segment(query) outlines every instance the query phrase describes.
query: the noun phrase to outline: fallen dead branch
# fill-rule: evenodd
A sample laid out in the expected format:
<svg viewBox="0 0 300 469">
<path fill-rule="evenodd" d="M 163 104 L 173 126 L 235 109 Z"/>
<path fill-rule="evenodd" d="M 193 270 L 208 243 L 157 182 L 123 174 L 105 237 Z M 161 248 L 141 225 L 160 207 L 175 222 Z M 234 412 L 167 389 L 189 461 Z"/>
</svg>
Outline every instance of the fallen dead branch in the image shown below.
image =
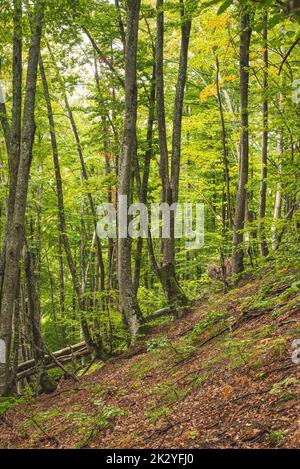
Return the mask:
<svg viewBox="0 0 300 469">
<path fill-rule="evenodd" d="M 62 356 L 59 360 L 60 364 L 67 363 L 75 359 L 76 359 L 80 358 L 89 354 L 91 352 L 87 349 L 83 349 L 73 354 Z M 35 374 L 36 372 L 36 368 L 33 359 L 33 363 L 31 363 L 31 367 L 28 368 L 21 372 L 18 372 L 17 376 L 17 380 L 19 381 L 23 379 L 31 376 Z M 59 365 L 50 358 L 49 355 L 45 361 L 45 369 L 49 369 L 54 368 L 58 366 Z"/>
<path fill-rule="evenodd" d="M 88 354 L 88 350 L 87 347 L 85 343 L 86 342 L 82 342 L 78 343 L 54 352 L 52 354 L 55 358 L 59 359 L 62 357 L 64 357 L 76 352 L 80 352 L 86 350 Z M 18 373 L 27 370 L 31 368 L 35 365 L 35 363 L 34 359 L 31 359 L 26 361 L 19 364 L 18 367 Z M 45 359 L 46 363 L 51 361 L 51 357 L 50 356 L 46 354 Z"/>
</svg>

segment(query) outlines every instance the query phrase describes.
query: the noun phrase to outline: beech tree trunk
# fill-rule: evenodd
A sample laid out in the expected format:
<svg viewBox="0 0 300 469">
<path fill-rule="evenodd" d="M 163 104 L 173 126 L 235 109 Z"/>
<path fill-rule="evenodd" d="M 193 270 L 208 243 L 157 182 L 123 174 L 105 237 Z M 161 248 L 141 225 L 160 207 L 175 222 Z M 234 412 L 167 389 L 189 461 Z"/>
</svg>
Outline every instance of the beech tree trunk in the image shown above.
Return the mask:
<svg viewBox="0 0 300 469">
<path fill-rule="evenodd" d="M 13 215 L 7 233 L 5 267 L 3 283 L 1 316 L 0 329 L 0 339 L 4 342 L 6 350 L 6 359 L 5 363 L 0 363 L 0 395 L 2 396 L 10 392 L 11 384 L 12 386 L 11 365 L 12 358 L 11 355 L 12 321 L 14 306 L 18 293 L 18 284 L 15 279 L 18 279 L 22 245 L 24 241 L 25 219 L 25 214 L 30 170 L 32 158 L 32 150 L 34 141 L 35 129 L 35 123 L 34 116 L 38 62 L 40 51 L 40 43 L 42 30 L 43 8 L 43 2 L 36 1 L 35 6 L 35 11 L 32 23 L 32 30 L 28 61 L 24 106 L 20 158 L 17 175 L 15 191 Z"/>
<path fill-rule="evenodd" d="M 118 196 L 120 202 L 120 196 L 127 196 L 127 206 L 131 199 L 131 180 L 133 161 L 136 142 L 137 93 L 136 77 L 137 61 L 138 28 L 140 5 L 140 0 L 128 0 L 127 5 L 127 22 L 126 37 L 125 60 L 125 111 L 123 137 L 120 158 Z M 119 237 L 118 242 L 118 278 L 120 298 L 120 308 L 129 329 L 133 341 L 138 331 L 141 319 L 141 314 L 134 289 L 133 284 L 131 266 L 131 243 L 127 234 L 127 237 Z M 121 221 L 120 206 L 119 204 L 118 213 L 119 227 Z"/>
<path fill-rule="evenodd" d="M 248 169 L 249 151 L 248 118 L 248 102 L 249 80 L 249 51 L 251 35 L 250 16 L 248 10 L 248 6 L 242 6 L 240 16 L 240 102 L 241 124 L 240 147 L 240 158 L 239 165 L 238 186 L 234 221 L 233 236 L 232 269 L 234 275 L 244 271 L 243 250 L 243 232 L 245 225 L 245 218 L 247 198 Z"/>
<path fill-rule="evenodd" d="M 263 42 L 264 51 L 263 53 L 264 65 L 263 88 L 264 95 L 263 106 L 263 124 L 262 143 L 261 174 L 260 195 L 259 218 L 260 247 L 261 255 L 265 257 L 268 255 L 268 246 L 267 246 L 264 222 L 266 211 L 267 180 L 267 168 L 268 146 L 268 72 L 268 34 L 267 25 L 268 17 L 266 13 L 264 17 Z"/>
<path fill-rule="evenodd" d="M 164 85 L 163 69 L 164 57 L 164 0 L 157 0 L 157 25 L 156 48 L 156 83 L 157 105 L 157 113 L 159 140 L 160 156 L 160 174 L 162 185 L 161 202 L 171 205 L 178 202 L 179 183 L 181 152 L 181 144 L 183 104 L 185 86 L 187 69 L 187 59 L 191 25 L 191 20 L 186 18 L 183 0 L 180 1 L 181 13 L 181 44 L 178 75 L 174 105 L 172 142 L 171 163 L 171 173 L 170 175 L 165 114 Z M 170 237 L 162 239 L 162 248 L 163 260 L 159 270 L 159 277 L 168 301 L 172 304 L 184 305 L 188 302 L 187 298 L 181 288 L 176 277 L 175 260 L 175 241 L 174 236 L 175 214 L 171 210 L 170 219 Z"/>
<path fill-rule="evenodd" d="M 36 264 L 34 256 L 27 245 L 27 241 L 25 239 L 24 248 L 24 267 L 27 291 L 28 312 L 32 333 L 32 346 L 34 358 L 37 380 L 42 390 L 47 392 L 49 387 L 45 386 L 47 382 L 53 390 L 57 387 L 54 382 L 47 373 L 46 370 L 44 360 L 44 348 L 40 328 L 41 315 L 37 281 L 35 272 Z"/>
<path fill-rule="evenodd" d="M 155 103 L 155 66 L 154 64 L 153 69 L 149 101 L 148 121 L 147 126 L 147 148 L 145 152 L 144 163 L 144 168 L 142 180 L 138 185 L 139 199 L 140 202 L 146 204 L 147 202 L 148 188 L 148 184 L 150 169 L 150 163 L 152 158 L 153 150 L 153 127 L 154 123 Z M 134 279 L 133 283 L 134 285 L 134 291 L 137 293 L 139 285 L 140 277 L 141 264 L 142 260 L 143 238 L 139 237 L 137 241 L 137 244 L 135 260 Z M 134 171 L 138 172 L 139 170 L 138 166 L 136 166 Z M 136 180 L 140 179 L 138 176 Z"/>
<path fill-rule="evenodd" d="M 14 16 L 13 21 L 14 25 L 13 42 L 13 63 L 12 67 L 13 83 L 12 121 L 10 128 L 7 116 L 5 103 L 0 104 L 0 118 L 5 139 L 8 157 L 9 175 L 9 191 L 7 204 L 6 227 L 6 231 L 4 244 L 2 248 L 0 262 L 0 298 L 2 294 L 3 279 L 5 267 L 6 249 L 8 229 L 11 225 L 14 208 L 17 178 L 20 156 L 21 130 L 22 91 L 22 4 L 22 0 L 14 0 Z"/>
<path fill-rule="evenodd" d="M 217 67 L 216 76 L 217 96 L 218 100 L 222 132 L 223 163 L 224 186 L 225 184 L 223 201 L 222 203 L 224 212 L 223 221 L 223 226 L 226 233 L 227 226 L 231 226 L 232 222 L 231 200 L 230 185 L 229 164 L 228 153 L 227 136 L 225 124 L 223 105 L 221 95 L 220 85 L 219 80 L 220 76 L 219 69 L 219 60 L 216 56 L 216 69 Z M 227 217 L 227 223 L 225 222 Z"/>
<path fill-rule="evenodd" d="M 283 189 L 282 176 L 282 168 L 284 152 L 283 129 L 280 129 L 280 132 L 277 138 L 277 144 L 278 164 L 277 175 L 278 179 L 275 196 L 274 208 L 273 217 L 273 221 L 271 229 L 271 242 L 272 250 L 275 251 L 277 247 L 278 243 L 278 238 L 279 234 L 278 232 L 277 221 L 281 218 L 282 214 L 282 193 Z M 280 92 L 279 99 L 279 107 L 281 112 L 284 113 L 283 104 L 283 97 Z"/>
</svg>

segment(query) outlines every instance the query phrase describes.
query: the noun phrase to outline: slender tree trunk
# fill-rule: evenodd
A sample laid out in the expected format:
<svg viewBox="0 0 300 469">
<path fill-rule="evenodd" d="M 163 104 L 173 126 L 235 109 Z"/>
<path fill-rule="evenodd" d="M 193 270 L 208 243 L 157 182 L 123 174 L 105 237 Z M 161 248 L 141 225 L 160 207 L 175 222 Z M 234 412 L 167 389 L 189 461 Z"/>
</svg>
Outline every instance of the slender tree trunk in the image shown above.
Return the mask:
<svg viewBox="0 0 300 469">
<path fill-rule="evenodd" d="M 184 0 L 180 0 L 181 30 L 181 45 L 179 63 L 178 75 L 176 87 L 176 92 L 174 105 L 173 118 L 172 147 L 171 170 L 171 179 L 172 203 L 177 203 L 178 201 L 181 154 L 182 123 L 183 107 L 187 70 L 188 52 L 191 28 L 191 20 L 186 15 Z"/>
<path fill-rule="evenodd" d="M 248 170 L 249 150 L 248 117 L 248 102 L 249 80 L 249 54 L 251 34 L 250 17 L 248 10 L 248 6 L 242 6 L 240 16 L 240 101 L 241 123 L 240 150 L 239 172 L 235 214 L 234 220 L 233 239 L 232 268 L 234 274 L 238 274 L 244 270 L 243 252 L 243 231 L 245 224 L 245 217 L 247 197 Z"/>
<path fill-rule="evenodd" d="M 166 127 L 165 112 L 164 87 L 163 65 L 164 61 L 164 14 L 163 10 L 164 4 L 163 0 L 157 0 L 157 26 L 156 49 L 156 81 L 157 113 L 160 155 L 160 174 L 162 185 L 161 202 L 166 203 L 170 206 L 174 203 L 178 203 L 179 182 L 181 151 L 181 134 L 182 124 L 183 102 L 187 69 L 187 59 L 189 40 L 192 20 L 185 18 L 185 13 L 183 0 L 180 2 L 181 10 L 181 44 L 178 75 L 174 107 L 173 122 L 171 176 L 169 169 L 169 162 Z M 188 301 L 180 286 L 176 277 L 175 266 L 175 241 L 174 236 L 175 214 L 171 210 L 170 219 L 170 236 L 162 239 L 162 248 L 163 260 L 160 270 L 159 277 L 169 303 L 185 305 Z"/>
<path fill-rule="evenodd" d="M 54 391 L 56 387 L 55 383 L 47 374 L 44 363 L 44 348 L 40 330 L 40 325 L 41 315 L 37 281 L 35 273 L 35 260 L 33 255 L 28 248 L 27 242 L 25 239 L 24 248 L 24 266 L 27 291 L 27 301 L 29 317 L 32 331 L 33 351 L 38 382 L 44 392 L 48 392 L 48 387 L 44 385 L 46 383 L 50 386 L 52 391 Z"/>
<path fill-rule="evenodd" d="M 137 66 L 138 27 L 140 6 L 140 0 L 128 0 L 127 5 L 127 24 L 126 37 L 125 60 L 125 112 L 123 138 L 121 150 L 119 172 L 118 200 L 120 203 L 120 197 L 127 197 L 126 206 L 122 209 L 127 210 L 128 203 L 131 199 L 131 175 L 135 148 L 136 136 L 137 98 L 136 72 Z M 133 286 L 131 267 L 131 243 L 128 236 L 118 238 L 118 277 L 120 297 L 120 307 L 124 318 L 128 325 L 133 341 L 138 331 L 141 318 L 141 313 Z M 119 204 L 118 210 L 119 228 L 122 222 L 121 218 L 124 214 L 119 213 L 121 209 Z"/>
<path fill-rule="evenodd" d="M 157 8 L 157 26 L 156 49 L 156 90 L 157 112 L 157 118 L 159 138 L 160 160 L 159 168 L 162 185 L 161 202 L 164 203 L 172 204 L 172 198 L 170 182 L 169 167 L 169 162 L 166 127 L 165 110 L 164 85 L 164 16 L 164 11 L 163 13 L 164 4 L 163 0 L 157 0 L 156 6 Z M 163 240 L 163 250 L 165 258 L 169 257 L 171 262 L 173 262 L 173 255 L 172 240 Z"/>
<path fill-rule="evenodd" d="M 12 368 L 13 390 L 18 390 L 16 380 L 19 361 L 20 355 L 20 340 L 21 320 L 20 322 L 21 316 L 21 312 L 20 289 L 20 274 L 17 281 L 18 286 L 14 309 L 13 326 L 14 335 L 13 336 L 13 355 Z"/>
<path fill-rule="evenodd" d="M 232 223 L 231 203 L 229 171 L 228 152 L 227 139 L 222 100 L 221 95 L 219 81 L 219 60 L 216 56 L 216 74 L 217 96 L 219 107 L 221 121 L 222 135 L 223 159 L 223 182 L 224 184 L 222 192 L 222 205 L 221 209 L 222 215 L 222 226 L 221 237 L 222 237 L 220 249 L 220 261 L 224 291 L 225 294 L 228 289 L 228 285 L 226 263 L 226 258 L 225 251 L 228 228 Z"/>
<path fill-rule="evenodd" d="M 59 294 L 60 312 L 60 316 L 62 324 L 61 331 L 62 338 L 64 343 L 67 341 L 66 333 L 66 329 L 64 321 L 65 321 L 65 289 L 64 270 L 63 259 L 62 244 L 62 240 L 61 235 L 59 232 L 58 239 L 58 254 L 59 276 Z"/>
<path fill-rule="evenodd" d="M 268 32 L 267 27 L 268 17 L 266 13 L 264 17 L 263 40 L 263 44 L 264 50 L 263 54 L 264 64 L 263 89 L 264 96 L 263 107 L 263 126 L 262 143 L 261 174 L 260 195 L 259 218 L 260 246 L 261 255 L 264 257 L 268 255 L 268 248 L 266 240 L 264 221 L 266 212 L 267 179 L 267 168 L 268 146 L 268 72 Z"/>
<path fill-rule="evenodd" d="M 226 217 L 227 219 L 227 225 L 231 227 L 232 221 L 231 201 L 230 184 L 229 168 L 228 153 L 227 138 L 225 124 L 223 107 L 219 83 L 219 60 L 216 56 L 216 61 L 217 71 L 216 75 L 217 95 L 221 120 L 222 134 L 223 159 L 223 161 L 225 190 L 224 195 L 226 195 L 226 199 L 224 202 L 227 204 L 222 203 L 223 209 L 227 208 L 226 209 L 227 217 L 224 215 L 223 219 L 226 225 Z M 225 232 L 226 230 L 225 226 L 224 224 Z"/>
<path fill-rule="evenodd" d="M 25 213 L 28 189 L 30 168 L 32 159 L 32 150 L 34 141 L 35 129 L 35 123 L 34 116 L 38 61 L 40 52 L 40 44 L 42 28 L 43 8 L 43 2 L 37 1 L 35 5 L 35 12 L 32 27 L 31 42 L 29 51 L 23 117 L 22 135 L 18 173 L 15 191 L 15 198 L 13 215 L 7 236 L 5 269 L 3 282 L 2 301 L 0 332 L 0 339 L 4 342 L 6 349 L 6 362 L 0 364 L 0 395 L 4 395 L 10 392 L 11 378 L 11 348 L 12 326 L 12 318 L 15 300 L 18 294 L 18 286 L 16 280 L 18 278 L 20 263 L 22 245 L 24 240 L 25 218 Z"/>
<path fill-rule="evenodd" d="M 10 129 L 4 102 L 0 109 L 1 123 L 3 128 L 8 156 L 9 176 L 9 192 L 7 204 L 6 229 L 4 244 L 2 248 L 0 259 L 0 298 L 2 294 L 3 279 L 5 267 L 6 249 L 8 230 L 11 225 L 13 215 L 19 164 L 20 158 L 21 130 L 22 96 L 22 0 L 14 0 L 14 16 L 13 21 L 14 25 L 13 42 L 13 63 L 12 67 L 13 83 L 12 121 Z"/>
<path fill-rule="evenodd" d="M 116 271 L 116 263 L 114 262 L 115 240 L 111 238 L 108 238 L 108 262 L 107 287 L 108 291 L 113 288 L 113 277 L 115 277 Z M 105 173 L 108 177 L 111 173 L 112 169 L 111 170 L 109 147 L 109 142 L 107 137 L 108 131 L 106 124 L 106 120 L 103 116 L 102 122 L 103 122 L 105 138 L 104 136 L 104 142 L 103 142 L 105 154 Z M 113 204 L 113 186 L 108 186 L 107 201 L 109 204 Z M 110 297 L 108 295 L 107 303 L 108 305 L 110 301 Z"/>
<path fill-rule="evenodd" d="M 153 127 L 154 123 L 155 103 L 155 66 L 154 64 L 153 69 L 150 93 L 149 100 L 149 108 L 147 128 L 147 134 L 146 138 L 147 144 L 147 148 L 145 152 L 144 163 L 143 177 L 139 188 L 138 186 L 139 196 L 139 201 L 144 204 L 147 204 L 148 185 L 150 169 L 150 165 L 152 157 L 153 151 Z M 136 255 L 135 259 L 134 280 L 134 291 L 137 293 L 139 285 L 142 256 L 143 242 L 143 238 L 139 237 L 137 241 Z M 138 172 L 138 166 L 134 169 Z"/>
<path fill-rule="evenodd" d="M 273 221 L 271 229 L 271 240 L 272 250 L 275 251 L 277 247 L 278 236 L 277 225 L 277 221 L 281 218 L 282 206 L 282 164 L 284 147 L 283 140 L 281 132 L 278 138 L 277 142 L 278 162 L 278 180 L 276 189 L 274 206 Z"/>
<path fill-rule="evenodd" d="M 124 26 L 121 13 L 120 4 L 119 0 L 115 0 L 115 5 L 117 12 L 118 16 L 119 28 L 120 37 L 122 42 L 124 52 L 125 54 L 126 36 L 125 30 Z"/>
<path fill-rule="evenodd" d="M 11 131 L 10 126 L 7 115 L 7 111 L 5 102 L 0 102 L 0 121 L 3 132 L 5 143 L 7 153 L 9 156 L 10 148 L 10 143 L 11 137 L 10 133 Z M 1 83 L 0 85 L 0 98 L 2 93 L 1 87 Z"/>
</svg>

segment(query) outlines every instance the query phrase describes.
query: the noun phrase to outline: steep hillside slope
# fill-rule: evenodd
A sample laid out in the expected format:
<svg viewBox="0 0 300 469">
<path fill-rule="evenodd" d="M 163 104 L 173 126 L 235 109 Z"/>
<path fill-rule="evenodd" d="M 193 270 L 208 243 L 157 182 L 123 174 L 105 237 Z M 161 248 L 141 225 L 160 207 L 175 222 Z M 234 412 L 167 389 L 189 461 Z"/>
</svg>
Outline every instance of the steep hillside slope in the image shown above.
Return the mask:
<svg viewBox="0 0 300 469">
<path fill-rule="evenodd" d="M 300 368 L 292 360 L 292 342 L 300 337 L 300 284 L 297 272 L 291 268 L 274 271 L 271 267 L 258 276 L 245 278 L 239 287 L 226 294 L 217 293 L 198 303 L 180 319 L 164 318 L 149 325 L 135 347 L 104 365 L 96 365 L 76 384 L 70 380 L 64 380 L 54 394 L 35 398 L 29 397 L 3 414 L 0 421 L 0 447 L 5 448 L 76 448 L 80 447 L 117 448 L 209 448 L 300 447 Z"/>
</svg>

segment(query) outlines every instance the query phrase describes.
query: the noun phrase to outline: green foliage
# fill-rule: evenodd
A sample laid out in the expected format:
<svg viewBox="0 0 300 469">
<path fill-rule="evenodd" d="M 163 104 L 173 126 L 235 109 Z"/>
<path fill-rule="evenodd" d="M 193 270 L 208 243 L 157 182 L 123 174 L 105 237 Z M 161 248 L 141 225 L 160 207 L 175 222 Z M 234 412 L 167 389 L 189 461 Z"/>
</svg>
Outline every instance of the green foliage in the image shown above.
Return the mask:
<svg viewBox="0 0 300 469">
<path fill-rule="evenodd" d="M 26 434 L 28 430 L 35 431 L 34 435 L 40 435 L 42 432 L 41 428 L 46 424 L 48 424 L 54 420 L 61 415 L 60 411 L 54 408 L 49 410 L 36 413 L 32 415 L 27 416 L 26 421 L 21 424 L 20 427 L 22 433 Z"/>
<path fill-rule="evenodd" d="M 270 445 L 273 446 L 279 446 L 283 444 L 285 437 L 285 432 L 280 430 L 276 431 L 273 431 L 268 434 L 268 440 Z"/>
<path fill-rule="evenodd" d="M 165 407 L 162 407 L 154 411 L 146 412 L 145 414 L 151 424 L 155 424 L 162 418 L 168 418 L 170 412 L 169 408 Z"/>
<path fill-rule="evenodd" d="M 160 365 L 159 364 L 157 360 L 154 359 L 158 357 L 156 356 L 152 358 L 148 357 L 145 359 L 136 361 L 133 365 L 130 366 L 130 373 L 135 377 L 140 377 L 144 376 L 148 373 L 153 369 Z"/>
<path fill-rule="evenodd" d="M 170 343 L 169 339 L 165 336 L 161 336 L 148 340 L 147 343 L 147 351 L 149 352 L 167 348 L 168 346 L 169 348 Z"/>
<path fill-rule="evenodd" d="M 179 401 L 185 398 L 189 394 L 190 390 L 189 386 L 180 387 L 176 384 L 172 383 L 161 383 L 152 389 L 151 393 L 158 397 L 159 402 L 163 402 L 164 404 L 168 404 Z"/>
<path fill-rule="evenodd" d="M 212 282 L 209 278 L 205 272 L 199 279 L 185 280 L 181 281 L 181 285 L 184 291 L 189 298 L 195 300 L 199 300 L 204 298 L 211 290 L 212 286 Z"/>
<path fill-rule="evenodd" d="M 4 415 L 7 410 L 12 409 L 21 402 L 21 400 L 14 397 L 6 397 L 2 398 L 1 396 L 0 401 L 0 416 Z"/>
<path fill-rule="evenodd" d="M 104 394 L 104 390 L 102 385 L 97 383 L 93 383 L 89 385 L 88 384 L 88 388 L 90 392 L 100 397 Z"/>
<path fill-rule="evenodd" d="M 295 395 L 288 391 L 284 391 L 281 395 L 279 399 L 281 403 L 282 402 L 286 402 L 294 399 L 295 397 Z"/>
<path fill-rule="evenodd" d="M 211 375 L 210 371 L 209 373 L 204 373 L 206 374 L 192 376 L 190 379 L 192 387 L 195 389 L 202 387 L 206 382 L 207 380 Z"/>
<path fill-rule="evenodd" d="M 206 315 L 204 320 L 200 321 L 193 329 L 193 330 L 190 335 L 191 340 L 197 340 L 201 335 L 204 331 L 207 332 L 212 332 L 214 326 L 216 325 L 221 328 L 225 325 L 226 316 L 224 312 L 218 311 L 209 311 Z"/>
<path fill-rule="evenodd" d="M 278 382 L 273 385 L 271 390 L 270 393 L 273 394 L 277 393 L 283 390 L 284 389 L 291 387 L 300 383 L 298 379 L 296 377 L 292 376 L 285 378 L 279 382 Z"/>
<path fill-rule="evenodd" d="M 250 339 L 244 339 L 238 340 L 230 338 L 230 339 L 226 340 L 224 345 L 225 345 L 226 354 L 231 360 L 231 365 L 233 368 L 238 367 L 247 362 L 251 356 L 251 353 L 254 347 L 254 341 Z"/>
<path fill-rule="evenodd" d="M 127 411 L 121 408 L 113 406 L 103 406 L 103 401 L 95 401 L 94 404 L 98 406 L 102 406 L 101 411 L 95 416 L 93 416 L 84 412 L 69 412 L 65 415 L 67 419 L 73 423 L 78 425 L 79 431 L 87 432 L 86 430 L 100 429 L 104 429 L 112 423 L 115 418 L 127 415 Z"/>
<path fill-rule="evenodd" d="M 161 289 L 157 283 L 152 290 L 141 286 L 138 292 L 138 298 L 140 306 L 145 313 L 145 318 L 149 314 L 166 306 L 166 301 Z"/>
</svg>

